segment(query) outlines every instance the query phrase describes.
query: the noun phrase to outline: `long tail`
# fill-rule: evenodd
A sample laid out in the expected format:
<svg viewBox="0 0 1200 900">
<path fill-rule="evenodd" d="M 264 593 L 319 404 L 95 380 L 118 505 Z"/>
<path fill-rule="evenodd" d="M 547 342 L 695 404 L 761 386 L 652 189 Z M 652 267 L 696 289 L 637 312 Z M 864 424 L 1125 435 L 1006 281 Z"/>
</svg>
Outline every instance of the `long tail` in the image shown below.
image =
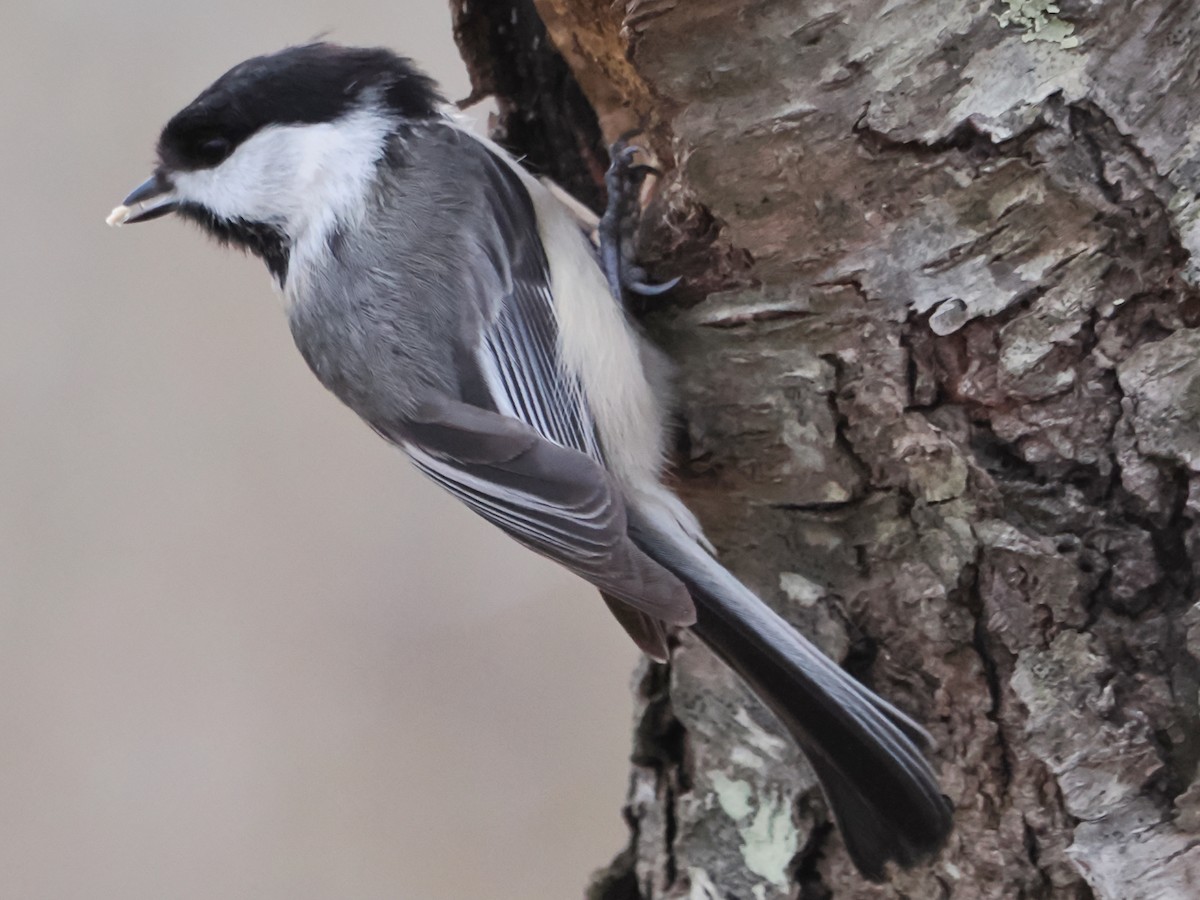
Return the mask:
<svg viewBox="0 0 1200 900">
<path fill-rule="evenodd" d="M 929 735 L 913 720 L 857 682 L 784 621 L 685 534 L 667 512 L 645 507 L 631 512 L 631 533 L 646 552 L 688 584 L 699 612 L 693 631 L 752 688 L 787 728 L 814 768 L 853 862 L 867 879 L 882 880 L 889 860 L 906 868 L 941 849 L 952 827 L 952 809 L 923 753 L 931 745 Z"/>
</svg>

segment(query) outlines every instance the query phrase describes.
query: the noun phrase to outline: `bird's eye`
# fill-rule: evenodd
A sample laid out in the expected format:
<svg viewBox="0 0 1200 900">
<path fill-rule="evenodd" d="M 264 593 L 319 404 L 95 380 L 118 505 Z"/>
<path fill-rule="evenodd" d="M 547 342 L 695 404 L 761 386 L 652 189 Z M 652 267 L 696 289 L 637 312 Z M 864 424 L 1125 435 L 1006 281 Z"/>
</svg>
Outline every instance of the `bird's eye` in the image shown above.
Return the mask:
<svg viewBox="0 0 1200 900">
<path fill-rule="evenodd" d="M 197 154 L 204 163 L 210 165 L 218 164 L 228 157 L 232 151 L 232 143 L 224 137 L 214 137 L 204 141 L 199 145 Z"/>
</svg>

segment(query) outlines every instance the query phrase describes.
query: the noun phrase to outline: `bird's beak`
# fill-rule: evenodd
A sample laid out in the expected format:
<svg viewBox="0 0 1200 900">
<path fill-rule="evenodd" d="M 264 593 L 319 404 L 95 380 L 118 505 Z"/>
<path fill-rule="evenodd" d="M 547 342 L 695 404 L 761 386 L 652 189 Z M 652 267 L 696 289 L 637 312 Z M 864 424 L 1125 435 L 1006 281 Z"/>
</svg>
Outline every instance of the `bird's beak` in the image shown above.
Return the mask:
<svg viewBox="0 0 1200 900">
<path fill-rule="evenodd" d="M 162 172 L 157 173 L 133 190 L 124 200 L 122 204 L 113 209 L 107 218 L 107 224 L 116 227 L 124 224 L 148 221 L 174 211 L 178 204 L 173 185 L 168 177 Z"/>
</svg>

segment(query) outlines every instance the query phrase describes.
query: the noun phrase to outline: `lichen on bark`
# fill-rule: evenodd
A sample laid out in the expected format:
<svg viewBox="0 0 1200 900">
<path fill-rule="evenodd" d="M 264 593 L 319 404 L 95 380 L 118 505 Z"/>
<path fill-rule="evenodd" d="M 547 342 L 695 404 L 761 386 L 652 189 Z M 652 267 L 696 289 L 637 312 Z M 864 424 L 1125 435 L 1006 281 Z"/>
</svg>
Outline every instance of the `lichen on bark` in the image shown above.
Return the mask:
<svg viewBox="0 0 1200 900">
<path fill-rule="evenodd" d="M 642 670 L 629 816 L 632 844 L 593 888 L 592 899 L 845 897 L 1193 898 L 1200 883 L 1200 625 L 1195 562 L 1200 554 L 1200 130 L 1200 9 L 1189 3 L 1064 2 L 1041 12 L 1072 27 L 1057 40 L 1024 40 L 1039 21 L 1024 4 L 935 0 L 779 3 L 766 0 L 531 0 L 495 4 L 543 14 L 546 41 L 511 54 L 560 49 L 598 118 L 583 123 L 579 109 L 522 140 L 594 148 L 566 166 L 596 181 L 595 145 L 637 122 L 666 172 L 643 225 L 642 254 L 659 273 L 686 276 L 679 291 L 640 309 L 644 323 L 677 362 L 681 425 L 676 481 L 732 570 L 858 676 L 926 724 L 934 735 L 944 787 L 957 807 L 955 836 L 941 858 L 876 887 L 853 873 L 809 770 L 745 689 L 685 633 L 669 666 Z M 477 73 L 516 65 L 478 40 L 463 47 Z M 520 116 L 533 77 L 509 97 L 508 116 Z"/>
</svg>

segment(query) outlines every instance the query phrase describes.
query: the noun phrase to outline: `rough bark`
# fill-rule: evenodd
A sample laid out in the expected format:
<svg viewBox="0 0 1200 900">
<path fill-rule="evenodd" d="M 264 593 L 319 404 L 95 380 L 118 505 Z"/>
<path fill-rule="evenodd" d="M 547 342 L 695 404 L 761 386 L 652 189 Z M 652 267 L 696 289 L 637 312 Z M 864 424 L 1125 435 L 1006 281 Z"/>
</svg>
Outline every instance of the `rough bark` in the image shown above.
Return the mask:
<svg viewBox="0 0 1200 900">
<path fill-rule="evenodd" d="M 669 666 L 642 669 L 628 816 L 632 844 L 591 886 L 592 900 L 679 898 L 1071 897 L 1164 898 L 1200 896 L 1200 607 L 1196 597 L 1200 498 L 1200 2 L 998 2 L 757 2 L 753 0 L 546 0 L 469 4 L 455 3 L 462 45 L 480 92 L 501 94 L 502 131 L 522 154 L 569 149 L 557 165 L 595 186 L 601 142 L 641 123 L 646 145 L 667 170 L 643 227 L 643 252 L 659 275 L 684 274 L 685 286 L 639 312 L 679 365 L 679 485 L 732 569 L 853 672 L 926 724 L 935 737 L 944 788 L 957 807 L 955 835 L 940 859 L 880 886 L 865 884 L 852 870 L 811 775 L 774 722 L 730 674 L 685 633 Z M 558 47 L 587 100 L 526 128 L 544 94 L 534 72 Z"/>
</svg>

